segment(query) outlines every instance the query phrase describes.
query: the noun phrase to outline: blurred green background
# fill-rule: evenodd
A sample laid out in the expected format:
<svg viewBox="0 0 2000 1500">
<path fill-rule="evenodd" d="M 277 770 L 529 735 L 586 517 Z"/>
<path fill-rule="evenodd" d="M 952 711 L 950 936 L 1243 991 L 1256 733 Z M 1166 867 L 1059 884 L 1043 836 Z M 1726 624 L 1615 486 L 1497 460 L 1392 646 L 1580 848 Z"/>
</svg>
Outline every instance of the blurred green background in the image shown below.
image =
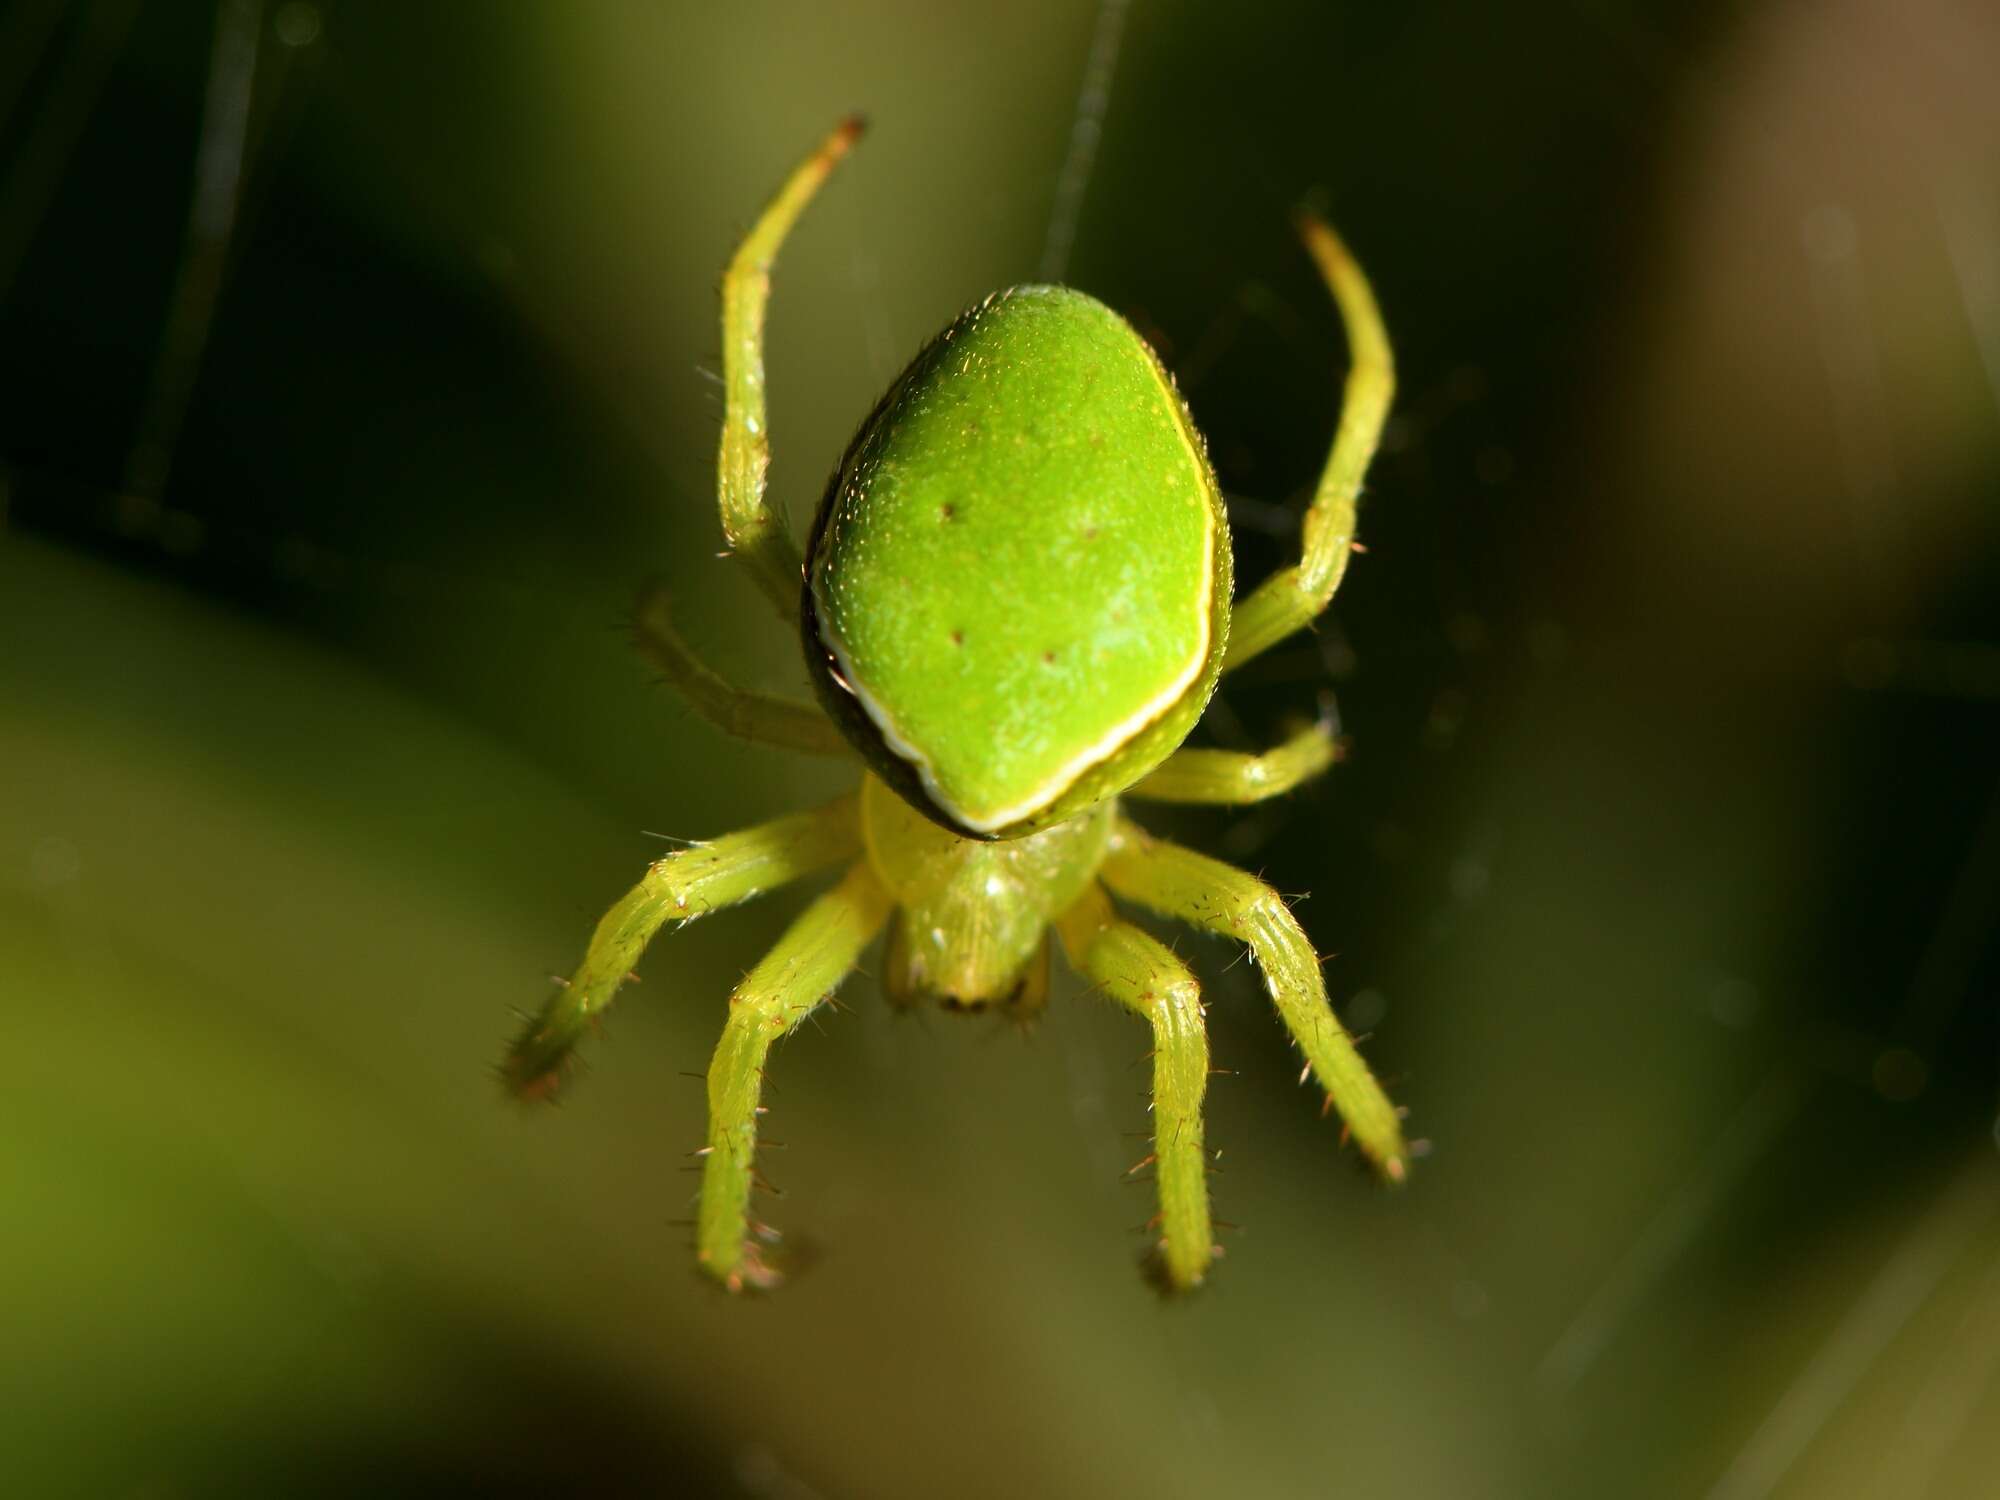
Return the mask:
<svg viewBox="0 0 2000 1500">
<path fill-rule="evenodd" d="M 1328 4 L 420 4 L 375 0 L 15 0 L 0 16 L 0 973 L 11 1084 L 0 1107 L 0 1444 L 14 1495 L 675 1494 L 771 1496 L 1985 1496 L 2000 1463 L 2000 90 L 2000 15 L 1958 0 Z M 1332 685 L 1352 749 L 1326 782 L 1265 810 L 1144 816 L 1299 891 L 1339 1001 L 1431 1150 L 1406 1192 L 1372 1190 L 1319 1115 L 1248 968 L 1217 944 L 1176 937 L 1210 982 L 1227 1260 L 1199 1299 L 1162 1306 L 1135 1272 L 1150 1188 L 1119 1182 L 1145 1128 L 1143 1036 L 1072 985 L 1027 1043 L 1001 1023 L 888 1015 L 865 976 L 777 1061 L 778 1219 L 817 1263 L 770 1301 L 731 1302 L 696 1280 L 683 1245 L 704 1065 L 729 987 L 799 904 L 795 893 L 662 939 L 565 1109 L 533 1118 L 502 1105 L 487 1066 L 661 839 L 712 835 L 828 795 L 840 771 L 725 743 L 652 681 L 623 636 L 641 582 L 669 580 L 696 641 L 741 679 L 796 686 L 796 648 L 717 553 L 715 281 L 733 240 L 786 169 L 845 110 L 876 125 L 786 249 L 769 346 L 776 494 L 801 525 L 845 439 L 910 352 L 968 301 L 1051 268 L 1132 316 L 1179 374 L 1233 495 L 1243 577 L 1277 565 L 1331 430 L 1344 350 L 1286 214 L 1315 193 L 1372 270 L 1400 356 L 1403 392 L 1335 618 L 1229 684 L 1209 729 L 1248 744 Z"/>
</svg>

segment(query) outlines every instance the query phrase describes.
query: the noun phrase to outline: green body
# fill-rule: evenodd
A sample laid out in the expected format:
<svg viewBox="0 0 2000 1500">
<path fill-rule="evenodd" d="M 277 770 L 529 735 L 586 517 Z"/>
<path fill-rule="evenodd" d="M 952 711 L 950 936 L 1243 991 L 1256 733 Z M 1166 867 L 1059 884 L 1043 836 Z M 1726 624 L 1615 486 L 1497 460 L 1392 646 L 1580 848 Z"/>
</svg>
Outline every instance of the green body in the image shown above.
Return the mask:
<svg viewBox="0 0 2000 1500">
<path fill-rule="evenodd" d="M 1170 755 L 1200 715 L 1218 677 L 1227 639 L 1232 560 L 1222 501 L 1199 436 L 1168 376 L 1135 330 L 1102 303 L 1069 288 L 1030 286 L 993 296 L 964 314 L 919 354 L 856 436 L 825 495 L 810 549 L 804 615 L 805 649 L 823 702 L 881 776 L 930 817 L 975 838 L 1010 837 L 1048 826 L 1125 788 Z"/>
<path fill-rule="evenodd" d="M 1231 553 L 1220 494 L 1188 412 L 1150 349 L 1115 312 L 1061 287 L 1018 287 L 969 310 L 920 353 L 865 422 L 834 477 L 805 557 L 764 495 L 769 452 L 761 349 L 772 262 L 793 221 L 862 129 L 847 120 L 792 174 L 733 256 L 722 284 L 724 414 L 717 497 L 730 552 L 785 618 L 799 621 L 820 706 L 734 686 L 703 664 L 674 627 L 665 596 L 651 594 L 636 620 L 640 645 L 704 718 L 752 743 L 867 760 L 859 790 L 817 808 L 661 856 L 599 923 L 582 961 L 518 1035 L 501 1072 L 518 1098 L 548 1100 L 656 932 L 800 880 L 844 869 L 737 985 L 705 1081 L 709 1110 L 695 1242 L 701 1267 L 732 1291 L 775 1286 L 780 1235 L 752 1211 L 770 1049 L 810 1018 L 885 932 L 881 985 L 891 1000 L 1030 1013 L 1048 1000 L 1051 946 L 1095 989 L 1145 1022 L 1152 1034 L 1152 1155 L 1159 1205 L 1153 1265 L 1170 1288 L 1198 1287 L 1214 1258 L 1202 1114 L 1209 1065 L 1199 984 L 1171 949 L 1123 916 L 1112 898 L 1246 944 L 1285 1026 L 1360 1149 L 1389 1181 L 1401 1181 L 1410 1155 L 1397 1114 L 1329 1005 L 1317 953 L 1278 892 L 1245 872 L 1151 836 L 1124 813 L 1124 799 L 1242 806 L 1280 795 L 1332 765 L 1337 743 L 1330 721 L 1303 726 L 1263 753 L 1181 746 L 1221 676 L 1311 623 L 1337 588 L 1351 550 L 1355 500 L 1394 386 L 1388 346 L 1367 281 L 1329 228 L 1307 215 L 1299 228 L 1342 313 L 1355 358 L 1332 449 L 1302 529 L 1301 557 L 1232 605 Z"/>
</svg>

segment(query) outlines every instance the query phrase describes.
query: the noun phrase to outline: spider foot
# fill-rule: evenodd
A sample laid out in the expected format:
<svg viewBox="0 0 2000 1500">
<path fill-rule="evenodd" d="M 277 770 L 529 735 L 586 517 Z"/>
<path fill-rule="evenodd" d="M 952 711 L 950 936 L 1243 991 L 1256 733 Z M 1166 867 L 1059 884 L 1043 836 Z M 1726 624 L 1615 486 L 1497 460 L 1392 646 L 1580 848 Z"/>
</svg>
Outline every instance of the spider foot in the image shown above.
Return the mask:
<svg viewBox="0 0 2000 1500">
<path fill-rule="evenodd" d="M 1170 1248 L 1164 1238 L 1158 1238 L 1148 1245 L 1139 1258 L 1140 1274 L 1146 1285 L 1164 1301 L 1176 1301 L 1192 1297 L 1207 1286 L 1207 1268 L 1190 1278 L 1184 1273 L 1177 1275 L 1169 1256 Z M 1223 1246 L 1215 1245 L 1210 1248 L 1211 1260 L 1220 1259 L 1224 1253 Z"/>
</svg>

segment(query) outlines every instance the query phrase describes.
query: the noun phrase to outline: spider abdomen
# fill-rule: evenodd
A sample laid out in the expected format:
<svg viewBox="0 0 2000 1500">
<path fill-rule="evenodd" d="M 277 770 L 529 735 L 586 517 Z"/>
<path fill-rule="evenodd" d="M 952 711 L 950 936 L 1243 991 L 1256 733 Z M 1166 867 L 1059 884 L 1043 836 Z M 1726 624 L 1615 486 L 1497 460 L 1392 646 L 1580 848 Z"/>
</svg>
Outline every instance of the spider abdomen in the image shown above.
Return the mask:
<svg viewBox="0 0 2000 1500">
<path fill-rule="evenodd" d="M 1069 288 L 1031 286 L 996 295 L 966 312 L 920 353 L 861 429 L 829 486 L 814 533 L 804 611 L 807 653 L 824 701 L 886 780 L 928 816 L 970 837 L 1009 837 L 1048 825 L 1121 790 L 1154 766 L 1183 739 L 1211 692 L 1226 640 L 1231 571 L 1224 508 L 1198 433 L 1157 358 L 1125 321 L 1101 303 Z"/>
</svg>

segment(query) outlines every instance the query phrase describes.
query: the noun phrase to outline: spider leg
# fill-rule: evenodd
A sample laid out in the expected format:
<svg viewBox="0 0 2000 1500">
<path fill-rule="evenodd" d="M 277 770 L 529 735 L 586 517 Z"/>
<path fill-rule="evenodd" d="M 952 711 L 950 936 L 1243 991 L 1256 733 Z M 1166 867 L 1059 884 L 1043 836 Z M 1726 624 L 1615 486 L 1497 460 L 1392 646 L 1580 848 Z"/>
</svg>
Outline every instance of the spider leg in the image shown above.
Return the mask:
<svg viewBox="0 0 2000 1500">
<path fill-rule="evenodd" d="M 1387 1179 L 1400 1182 L 1407 1173 L 1408 1155 L 1397 1112 L 1330 1007 L 1317 957 L 1281 896 L 1267 884 L 1238 869 L 1150 835 L 1121 816 L 1101 878 L 1114 894 L 1199 928 L 1247 943 L 1284 1024 L 1305 1054 L 1310 1069 L 1364 1154 Z"/>
<path fill-rule="evenodd" d="M 753 1185 L 759 1105 L 769 1047 L 804 1021 L 852 969 L 862 949 L 882 929 L 895 900 L 863 860 L 854 864 L 840 884 L 811 905 L 731 994 L 728 1021 L 707 1073 L 709 1129 L 698 1223 L 698 1256 L 704 1270 L 732 1290 L 773 1285 L 777 1279 L 749 1235 L 748 1200 Z"/>
<path fill-rule="evenodd" d="M 499 1069 L 507 1089 L 527 1102 L 553 1098 L 563 1084 L 574 1049 L 628 977 L 650 939 L 668 920 L 684 923 L 761 894 L 852 857 L 860 848 L 858 796 L 851 792 L 819 808 L 679 850 L 653 863 L 642 880 L 602 918 L 574 975 L 559 986 L 516 1039 Z"/>
<path fill-rule="evenodd" d="M 755 581 L 788 622 L 796 621 L 803 573 L 801 556 L 781 517 L 766 503 L 765 484 L 769 460 L 763 345 L 771 269 L 779 249 L 805 206 L 861 133 L 863 122 L 854 116 L 838 126 L 806 161 L 796 168 L 739 245 L 722 280 L 722 348 L 725 406 L 718 467 L 718 499 L 723 528 L 732 549 L 750 564 Z"/>
<path fill-rule="evenodd" d="M 1189 804 L 1249 804 L 1279 796 L 1326 771 L 1338 757 L 1338 741 L 1332 723 L 1323 720 L 1300 730 L 1274 748 L 1259 755 L 1204 748 L 1179 750 L 1123 794 L 1136 799 Z"/>
<path fill-rule="evenodd" d="M 1024 1029 L 1030 1029 L 1047 1007 L 1051 990 L 1051 945 L 1046 937 L 1024 970 L 1019 990 L 1005 1002 L 1005 1013 Z"/>
<path fill-rule="evenodd" d="M 1110 996 L 1147 1020 L 1154 1031 L 1153 1152 L 1158 1187 L 1161 1264 L 1172 1287 L 1186 1291 L 1200 1285 L 1215 1254 L 1205 1172 L 1202 1108 L 1208 1073 L 1208 1049 L 1199 989 L 1188 969 L 1158 940 L 1117 916 L 1102 889 L 1094 884 L 1056 923 L 1069 964 Z"/>
<path fill-rule="evenodd" d="M 1352 359 L 1334 441 L 1316 493 L 1304 518 L 1301 562 L 1275 574 L 1234 607 L 1224 671 L 1233 670 L 1316 618 L 1327 606 L 1344 573 L 1353 545 L 1356 504 L 1365 470 L 1378 445 L 1394 389 L 1393 359 L 1377 305 L 1363 272 L 1331 228 L 1315 215 L 1300 211 L 1298 228 L 1340 310 Z"/>
<path fill-rule="evenodd" d="M 830 718 L 815 703 L 740 689 L 719 676 L 696 656 L 673 622 L 670 600 L 664 589 L 652 588 L 642 596 L 635 622 L 637 644 L 646 657 L 661 671 L 698 715 L 723 732 L 751 742 L 812 754 L 852 755 L 852 747 Z"/>
</svg>

